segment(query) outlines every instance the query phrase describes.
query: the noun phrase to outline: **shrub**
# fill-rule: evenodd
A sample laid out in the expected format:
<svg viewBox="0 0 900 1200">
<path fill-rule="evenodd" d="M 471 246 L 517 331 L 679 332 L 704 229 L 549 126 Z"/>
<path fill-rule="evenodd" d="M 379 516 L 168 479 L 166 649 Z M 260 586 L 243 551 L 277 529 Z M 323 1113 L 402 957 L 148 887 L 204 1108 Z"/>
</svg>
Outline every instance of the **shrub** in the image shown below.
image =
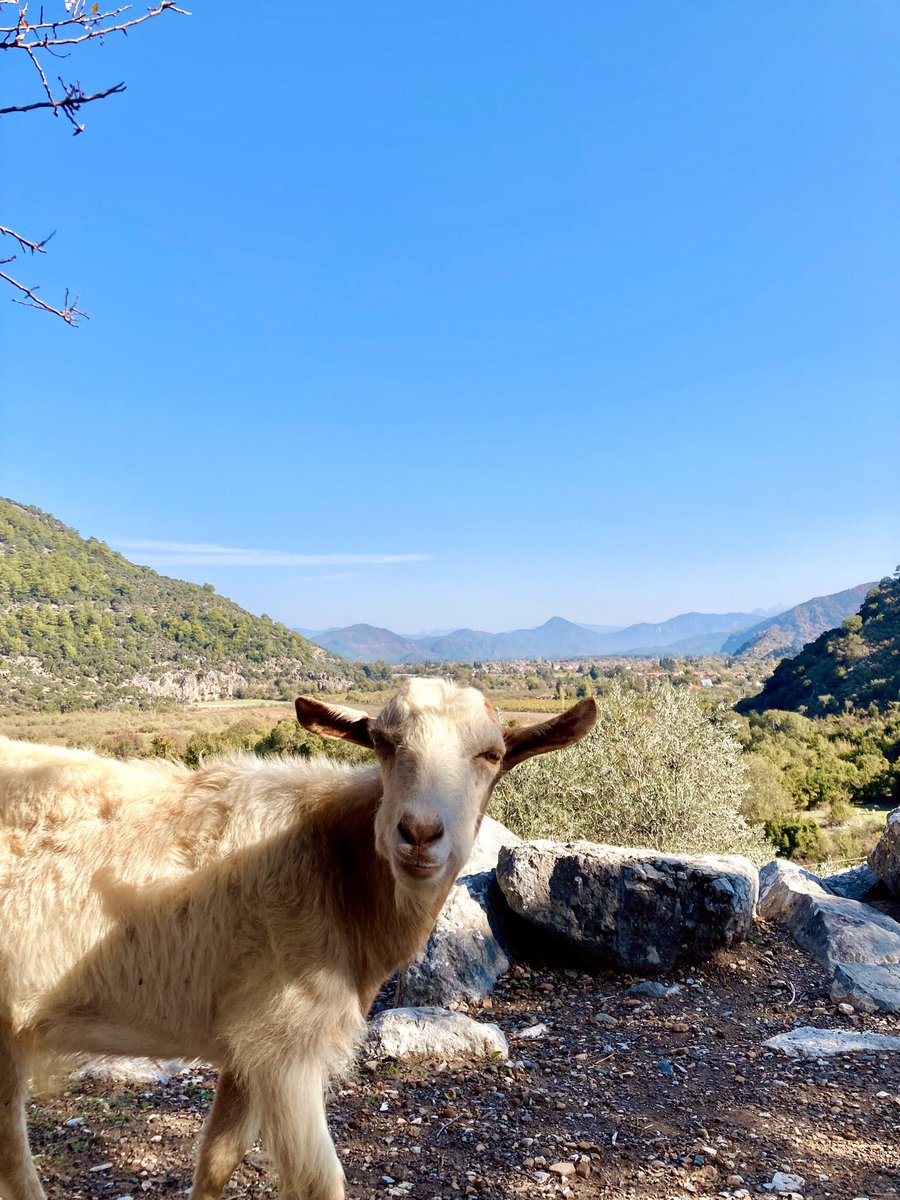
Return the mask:
<svg viewBox="0 0 900 1200">
<path fill-rule="evenodd" d="M 765 822 L 765 834 L 775 845 L 780 856 L 787 858 L 797 858 L 813 862 L 817 862 L 824 858 L 826 850 L 820 825 L 812 818 L 806 818 L 791 814 L 770 819 Z"/>
<path fill-rule="evenodd" d="M 616 684 L 598 704 L 598 723 L 587 737 L 566 751 L 530 760 L 501 782 L 493 802 L 493 814 L 524 838 L 580 839 L 683 853 L 743 853 L 760 863 L 772 858 L 772 850 L 761 829 L 750 826 L 740 811 L 746 787 L 740 746 L 730 726 L 706 714 L 691 693 L 661 682 L 641 696 Z"/>
</svg>

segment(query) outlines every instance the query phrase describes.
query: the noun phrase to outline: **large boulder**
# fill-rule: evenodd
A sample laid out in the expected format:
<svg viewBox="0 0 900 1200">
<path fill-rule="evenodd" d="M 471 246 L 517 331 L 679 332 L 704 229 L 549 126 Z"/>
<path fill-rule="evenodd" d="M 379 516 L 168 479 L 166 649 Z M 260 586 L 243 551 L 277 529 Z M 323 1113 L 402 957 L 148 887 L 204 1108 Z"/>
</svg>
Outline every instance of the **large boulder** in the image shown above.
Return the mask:
<svg viewBox="0 0 900 1200">
<path fill-rule="evenodd" d="M 480 1023 L 463 1014 L 436 1007 L 413 1007 L 384 1010 L 372 1020 L 363 1053 L 374 1058 L 402 1058 L 420 1056 L 439 1059 L 476 1058 L 507 1059 L 508 1043 L 500 1028 L 495 1023 Z"/>
<path fill-rule="evenodd" d="M 758 889 L 757 870 L 749 860 L 736 856 L 689 856 L 579 842 L 568 845 L 536 840 L 500 850 L 496 879 L 512 910 L 583 961 L 630 971 L 664 970 L 679 961 L 701 959 L 746 937 L 751 929 Z"/>
<path fill-rule="evenodd" d="M 888 813 L 884 831 L 878 842 L 868 856 L 868 864 L 879 878 L 883 881 L 895 896 L 900 897 L 900 807 Z"/>
<path fill-rule="evenodd" d="M 819 881 L 826 890 L 834 894 L 855 900 L 865 900 L 882 889 L 881 881 L 868 864 L 864 863 L 854 867 L 849 867 L 820 878 Z"/>
<path fill-rule="evenodd" d="M 511 964 L 508 931 L 509 913 L 494 876 L 500 848 L 517 844 L 521 840 L 503 825 L 489 817 L 485 817 L 465 869 L 452 889 L 423 952 L 400 974 L 395 1000 L 400 1005 L 431 1005 L 446 1006 L 454 1002 L 475 1002 L 487 996 Z"/>
<path fill-rule="evenodd" d="M 783 923 L 801 948 L 831 970 L 833 978 L 831 994 L 835 1000 L 848 1001 L 864 1011 L 900 1012 L 900 924 L 865 903 L 829 893 L 816 877 L 787 861 L 779 858 L 760 871 L 760 916 Z"/>
</svg>

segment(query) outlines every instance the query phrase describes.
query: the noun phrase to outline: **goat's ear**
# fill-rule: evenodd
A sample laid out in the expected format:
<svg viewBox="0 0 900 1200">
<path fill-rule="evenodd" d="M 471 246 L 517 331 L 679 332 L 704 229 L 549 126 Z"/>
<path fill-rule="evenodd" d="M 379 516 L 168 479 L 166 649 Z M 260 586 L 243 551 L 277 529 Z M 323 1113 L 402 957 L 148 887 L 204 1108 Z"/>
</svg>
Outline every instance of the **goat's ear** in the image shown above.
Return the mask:
<svg viewBox="0 0 900 1200">
<path fill-rule="evenodd" d="M 348 740 L 371 749 L 373 745 L 369 728 L 370 718 L 365 712 L 348 707 L 325 704 L 308 696 L 300 696 L 295 701 L 295 709 L 298 721 L 304 727 L 322 736 Z"/>
<path fill-rule="evenodd" d="M 507 770 L 529 757 L 566 747 L 580 740 L 595 725 L 597 713 L 594 699 L 586 698 L 557 716 L 541 723 L 503 730 L 506 749 L 503 761 L 503 769 Z"/>
</svg>

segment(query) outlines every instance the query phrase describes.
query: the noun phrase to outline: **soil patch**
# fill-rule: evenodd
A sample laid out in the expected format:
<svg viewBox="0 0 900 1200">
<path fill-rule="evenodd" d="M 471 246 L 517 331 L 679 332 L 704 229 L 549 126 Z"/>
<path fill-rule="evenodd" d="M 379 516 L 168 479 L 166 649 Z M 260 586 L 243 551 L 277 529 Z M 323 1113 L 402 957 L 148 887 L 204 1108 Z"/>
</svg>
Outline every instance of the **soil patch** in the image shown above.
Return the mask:
<svg viewBox="0 0 900 1200">
<path fill-rule="evenodd" d="M 839 1013 L 828 997 L 826 972 L 799 952 L 778 928 L 760 923 L 752 941 L 700 968 L 664 977 L 682 986 L 678 995 L 660 1000 L 627 995 L 636 977 L 543 968 L 514 968 L 476 1016 L 499 1023 L 511 1041 L 510 1062 L 466 1064 L 361 1063 L 346 1080 L 336 1083 L 329 1107 L 330 1123 L 354 1200 L 383 1196 L 420 1198 L 572 1196 L 590 1200 L 663 1200 L 685 1196 L 708 1198 L 761 1192 L 777 1170 L 802 1176 L 806 1200 L 900 1197 L 900 1054 L 868 1054 L 800 1062 L 763 1049 L 762 1041 L 797 1024 L 897 1033 L 897 1019 Z M 91 1082 L 34 1102 L 30 1112 L 32 1142 L 50 1200 L 185 1194 L 190 1184 L 193 1144 L 215 1085 L 215 1071 L 199 1068 L 153 1088 Z M 276 1194 L 275 1179 L 258 1146 L 235 1174 L 225 1196 L 255 1198 Z M 538 1037 L 518 1036 L 538 1025 Z"/>
</svg>

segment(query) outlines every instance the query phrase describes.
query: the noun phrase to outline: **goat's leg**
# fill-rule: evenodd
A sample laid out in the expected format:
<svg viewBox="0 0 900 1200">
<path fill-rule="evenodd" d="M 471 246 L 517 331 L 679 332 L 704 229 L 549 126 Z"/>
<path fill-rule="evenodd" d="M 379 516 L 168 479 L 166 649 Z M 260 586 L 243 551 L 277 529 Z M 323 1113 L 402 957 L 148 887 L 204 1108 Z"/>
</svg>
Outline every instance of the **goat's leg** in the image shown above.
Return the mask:
<svg viewBox="0 0 900 1200">
<path fill-rule="evenodd" d="M 0 1197 L 4 1200 L 45 1200 L 45 1195 L 33 1166 L 28 1141 L 25 1117 L 25 1106 L 27 1095 L 27 1072 L 11 1037 L 0 1033 Z"/>
<path fill-rule="evenodd" d="M 279 1195 L 285 1200 L 344 1200 L 344 1174 L 327 1127 L 324 1102 L 325 1077 L 322 1071 L 306 1063 L 295 1061 L 269 1071 L 255 1073 L 252 1084 L 254 1105 L 260 1113 L 263 1142 L 274 1162 L 279 1180 Z"/>
<path fill-rule="evenodd" d="M 189 1200 L 218 1200 L 235 1169 L 256 1138 L 258 1126 L 247 1089 L 229 1070 L 223 1070 L 220 1075 L 211 1111 L 201 1134 L 197 1164 Z"/>
</svg>

